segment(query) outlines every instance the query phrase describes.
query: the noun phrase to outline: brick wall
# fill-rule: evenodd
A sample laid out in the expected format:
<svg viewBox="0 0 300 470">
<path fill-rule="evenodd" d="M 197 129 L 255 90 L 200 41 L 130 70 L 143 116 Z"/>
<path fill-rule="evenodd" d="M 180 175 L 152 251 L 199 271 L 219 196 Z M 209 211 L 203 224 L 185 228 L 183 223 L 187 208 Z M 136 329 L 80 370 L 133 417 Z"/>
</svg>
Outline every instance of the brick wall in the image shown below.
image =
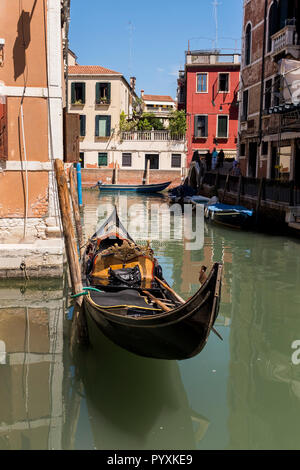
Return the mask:
<svg viewBox="0 0 300 470">
<path fill-rule="evenodd" d="M 83 187 L 92 187 L 100 180 L 104 183 L 111 184 L 113 176 L 113 169 L 104 169 L 82 169 L 82 183 Z M 174 187 L 181 184 L 181 170 L 176 171 L 150 170 L 150 174 L 149 183 L 160 183 L 164 182 L 171 181 L 172 183 L 170 187 Z M 144 171 L 140 170 L 130 170 L 120 169 L 118 172 L 118 184 L 142 184 L 144 173 Z"/>
</svg>

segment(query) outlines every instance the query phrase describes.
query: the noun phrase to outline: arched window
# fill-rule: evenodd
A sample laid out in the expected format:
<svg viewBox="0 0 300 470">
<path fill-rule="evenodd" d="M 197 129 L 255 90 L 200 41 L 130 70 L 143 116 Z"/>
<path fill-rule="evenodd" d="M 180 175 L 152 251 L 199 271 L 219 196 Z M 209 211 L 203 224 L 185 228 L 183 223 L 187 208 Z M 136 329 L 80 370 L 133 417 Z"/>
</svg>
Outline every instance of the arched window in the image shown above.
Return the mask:
<svg viewBox="0 0 300 470">
<path fill-rule="evenodd" d="M 246 66 L 250 64 L 251 60 L 251 54 L 252 36 L 252 31 L 251 24 L 249 23 L 246 29 L 245 40 L 245 64 Z"/>
<path fill-rule="evenodd" d="M 272 41 L 271 37 L 278 31 L 279 24 L 278 15 L 278 5 L 277 1 L 278 0 L 274 1 L 271 7 L 269 12 L 268 31 L 268 45 L 267 49 L 269 53 L 270 52 L 272 48 Z"/>
</svg>

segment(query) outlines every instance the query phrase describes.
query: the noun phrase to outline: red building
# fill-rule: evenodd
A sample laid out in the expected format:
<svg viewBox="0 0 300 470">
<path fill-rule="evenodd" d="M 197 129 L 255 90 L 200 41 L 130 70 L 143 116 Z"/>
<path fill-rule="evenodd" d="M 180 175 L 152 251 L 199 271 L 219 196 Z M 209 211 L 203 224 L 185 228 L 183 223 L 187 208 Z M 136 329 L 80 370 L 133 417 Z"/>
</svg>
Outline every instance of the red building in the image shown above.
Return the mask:
<svg viewBox="0 0 300 470">
<path fill-rule="evenodd" d="M 185 72 L 180 72 L 178 83 L 178 108 L 183 108 L 184 101 L 187 115 L 187 136 L 188 154 L 187 163 L 190 164 L 194 151 L 198 150 L 200 154 L 205 154 L 209 149 L 212 153 L 214 146 L 219 152 L 222 148 L 226 158 L 236 157 L 238 137 L 238 96 L 240 73 L 240 54 L 221 54 L 217 51 L 187 51 L 186 56 Z"/>
</svg>

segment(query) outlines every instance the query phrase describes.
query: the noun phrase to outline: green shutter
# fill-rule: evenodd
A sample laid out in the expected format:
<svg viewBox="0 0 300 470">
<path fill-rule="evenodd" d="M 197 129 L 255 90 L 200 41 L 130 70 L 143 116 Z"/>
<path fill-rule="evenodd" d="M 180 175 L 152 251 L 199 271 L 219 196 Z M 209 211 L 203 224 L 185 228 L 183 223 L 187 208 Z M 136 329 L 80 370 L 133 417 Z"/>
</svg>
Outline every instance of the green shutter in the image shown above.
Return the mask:
<svg viewBox="0 0 300 470">
<path fill-rule="evenodd" d="M 106 116 L 106 136 L 109 137 L 110 137 L 111 133 L 111 116 Z"/>
<path fill-rule="evenodd" d="M 82 92 L 83 99 L 82 100 L 84 105 L 86 101 L 86 84 L 84 83 L 82 83 L 82 89 L 83 87 Z"/>
<path fill-rule="evenodd" d="M 76 99 L 75 92 L 75 83 L 73 83 L 75 82 L 71 83 L 71 103 L 74 104 Z"/>
<path fill-rule="evenodd" d="M 84 137 L 86 134 L 86 116 L 84 115 L 80 115 L 80 136 Z"/>
<path fill-rule="evenodd" d="M 196 115 L 194 119 L 194 137 L 198 137 L 198 126 L 197 128 L 198 122 L 198 116 Z"/>
<path fill-rule="evenodd" d="M 99 104 L 100 100 L 100 83 L 96 83 L 96 103 Z"/>
<path fill-rule="evenodd" d="M 107 97 L 108 103 L 110 103 L 111 97 L 111 83 L 108 83 L 107 86 Z"/>
<path fill-rule="evenodd" d="M 228 120 L 227 116 L 219 116 L 218 119 L 218 137 L 223 138 L 227 138 L 228 130 Z"/>
<path fill-rule="evenodd" d="M 107 153 L 98 153 L 98 164 L 99 168 L 101 166 L 107 166 L 108 162 Z"/>
<path fill-rule="evenodd" d="M 99 137 L 99 122 L 100 116 L 96 116 L 95 119 L 95 136 L 98 137 Z"/>
</svg>

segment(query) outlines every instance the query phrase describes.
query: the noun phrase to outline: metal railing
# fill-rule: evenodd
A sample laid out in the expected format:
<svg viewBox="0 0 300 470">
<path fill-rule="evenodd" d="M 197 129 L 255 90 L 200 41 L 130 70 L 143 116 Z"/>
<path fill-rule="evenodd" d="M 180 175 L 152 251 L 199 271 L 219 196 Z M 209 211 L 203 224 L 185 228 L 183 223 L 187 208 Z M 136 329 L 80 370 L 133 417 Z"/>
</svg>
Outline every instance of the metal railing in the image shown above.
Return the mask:
<svg viewBox="0 0 300 470">
<path fill-rule="evenodd" d="M 261 200 L 268 201 L 291 206 L 300 205 L 300 188 L 296 188 L 294 181 L 289 181 L 285 182 L 276 180 L 252 178 L 248 177 L 238 176 L 219 174 L 215 172 L 207 172 L 204 176 L 202 182 L 204 184 L 213 187 L 217 190 L 219 189 L 224 190 L 228 193 L 235 194 L 238 196 L 248 196 L 255 199 L 261 198 Z"/>
</svg>

